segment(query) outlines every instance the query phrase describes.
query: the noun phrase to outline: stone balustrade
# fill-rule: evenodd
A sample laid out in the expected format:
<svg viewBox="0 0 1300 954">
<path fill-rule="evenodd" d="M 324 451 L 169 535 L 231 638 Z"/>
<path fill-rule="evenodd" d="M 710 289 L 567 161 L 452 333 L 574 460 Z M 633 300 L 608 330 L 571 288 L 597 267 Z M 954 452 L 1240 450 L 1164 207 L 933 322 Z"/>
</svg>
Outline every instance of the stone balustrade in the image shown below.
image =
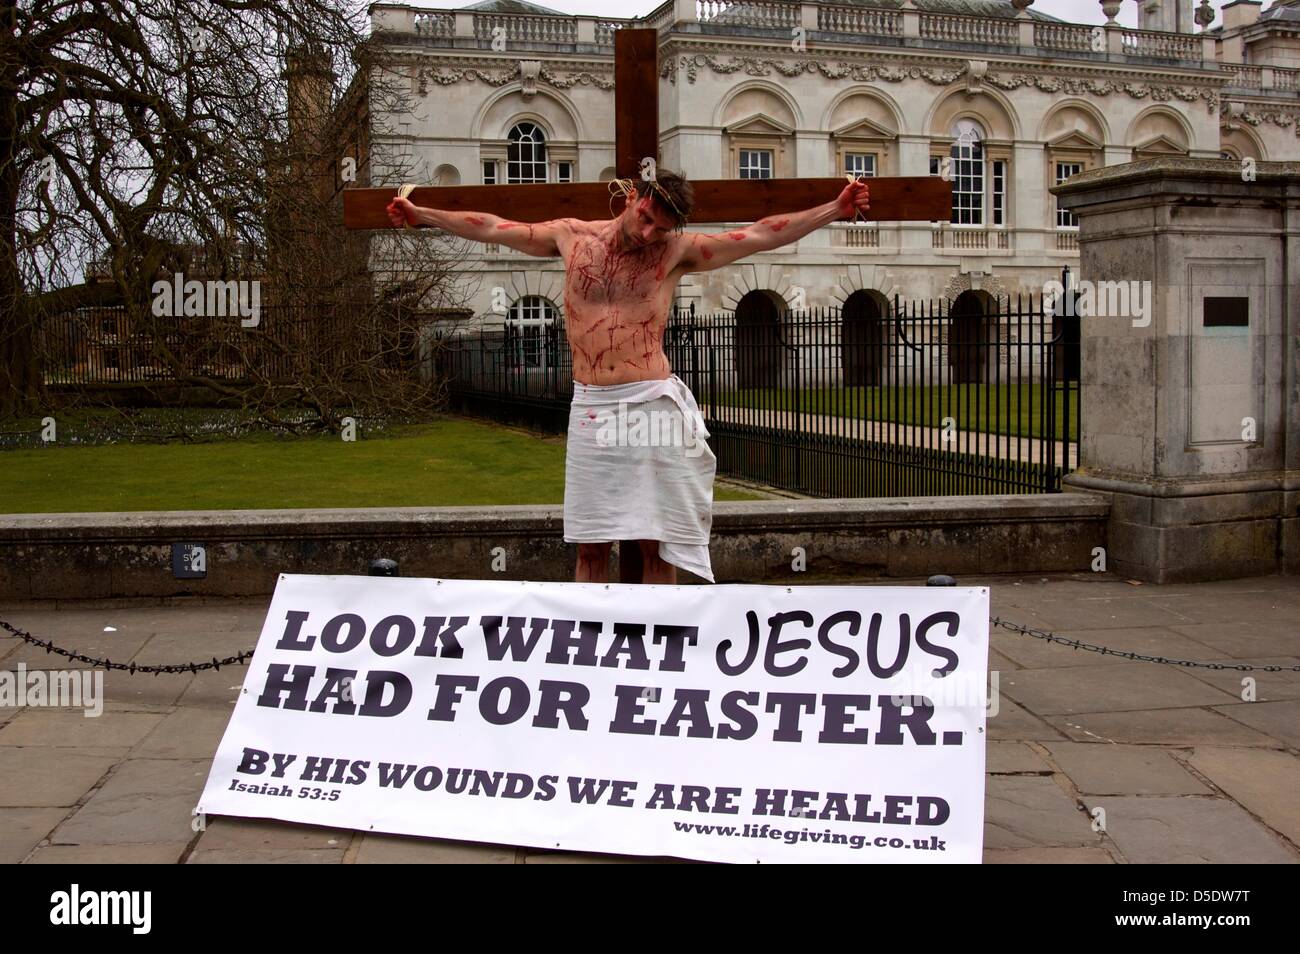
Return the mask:
<svg viewBox="0 0 1300 954">
<path fill-rule="evenodd" d="M 474 38 L 485 46 L 502 38 L 513 49 L 581 44 L 612 49 L 614 33 L 625 26 L 650 27 L 666 32 L 686 23 L 703 35 L 747 30 L 790 31 L 800 27 L 822 35 L 814 40 L 833 43 L 837 34 L 855 42 L 876 37 L 933 47 L 949 44 L 1025 52 L 1029 49 L 1104 58 L 1109 62 L 1141 61 L 1197 62 L 1216 65 L 1229 77 L 1228 86 L 1235 88 L 1300 92 L 1300 70 L 1249 64 L 1217 63 L 1206 59 L 1213 51 L 1200 35 L 1022 19 L 924 13 L 916 10 L 829 3 L 762 0 L 729 3 L 722 0 L 669 0 L 642 18 L 629 18 L 487 13 L 468 10 L 426 9 L 399 4 L 378 3 L 371 7 L 372 29 L 432 39 Z"/>
</svg>

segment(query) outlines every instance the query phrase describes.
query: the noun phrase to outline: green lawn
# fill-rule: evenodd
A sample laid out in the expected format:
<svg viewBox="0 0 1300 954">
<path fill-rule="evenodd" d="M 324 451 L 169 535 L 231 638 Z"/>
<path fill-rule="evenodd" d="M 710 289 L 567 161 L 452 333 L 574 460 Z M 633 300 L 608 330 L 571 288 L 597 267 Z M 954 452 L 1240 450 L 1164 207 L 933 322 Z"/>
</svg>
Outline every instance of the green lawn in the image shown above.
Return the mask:
<svg viewBox="0 0 1300 954">
<path fill-rule="evenodd" d="M 0 452 L 0 513 L 25 513 L 483 505 L 563 503 L 564 449 L 562 442 L 534 437 L 521 431 L 459 418 L 445 418 L 429 424 L 393 426 L 386 435 L 346 443 L 337 437 L 277 438 L 262 436 L 188 444 L 115 444 L 79 447 L 54 446 Z M 756 494 L 715 488 L 715 500 L 758 499 Z"/>
<path fill-rule="evenodd" d="M 898 420 L 902 423 L 943 427 L 943 418 L 952 416 L 958 429 L 986 431 L 1015 436 L 1039 436 L 1045 432 L 1041 385 L 1024 383 L 995 385 L 983 384 L 914 387 L 860 387 L 828 389 L 793 389 L 770 388 L 719 392 L 717 398 L 719 405 L 797 410 L 809 413 L 876 420 Z M 1055 394 L 1056 416 L 1055 437 L 1060 440 L 1064 427 L 1064 394 L 1058 389 Z M 1071 391 L 1070 440 L 1077 440 L 1078 387 Z M 710 397 L 706 389 L 696 396 L 703 403 Z"/>
</svg>

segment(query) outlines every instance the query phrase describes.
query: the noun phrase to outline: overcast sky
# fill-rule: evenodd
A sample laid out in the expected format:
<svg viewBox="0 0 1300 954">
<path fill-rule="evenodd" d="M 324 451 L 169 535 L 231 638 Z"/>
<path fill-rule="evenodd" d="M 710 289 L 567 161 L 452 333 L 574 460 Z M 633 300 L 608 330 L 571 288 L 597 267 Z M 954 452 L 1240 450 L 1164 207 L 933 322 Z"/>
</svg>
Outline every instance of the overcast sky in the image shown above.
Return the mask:
<svg viewBox="0 0 1300 954">
<path fill-rule="evenodd" d="M 532 0 L 543 6 L 566 13 L 625 17 L 642 16 L 657 8 L 663 1 L 622 0 L 616 5 L 607 0 Z M 1097 0 L 1036 0 L 1032 8 L 1060 19 L 1078 23 L 1104 23 L 1106 19 Z M 1138 0 L 1125 0 L 1117 20 L 1125 26 L 1136 26 Z M 443 9 L 468 6 L 475 2 L 441 4 L 430 0 L 408 0 L 413 6 Z M 1212 0 L 1211 5 L 1217 12 L 1223 4 L 1222 0 Z M 1216 20 L 1214 25 L 1221 23 L 1221 18 Z"/>
</svg>

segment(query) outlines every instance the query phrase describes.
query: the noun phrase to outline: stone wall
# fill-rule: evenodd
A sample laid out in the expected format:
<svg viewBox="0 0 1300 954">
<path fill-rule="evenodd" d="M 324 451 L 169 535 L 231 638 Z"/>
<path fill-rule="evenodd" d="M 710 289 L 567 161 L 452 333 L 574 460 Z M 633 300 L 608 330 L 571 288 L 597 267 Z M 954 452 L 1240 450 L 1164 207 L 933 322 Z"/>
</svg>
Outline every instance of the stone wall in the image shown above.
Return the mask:
<svg viewBox="0 0 1300 954">
<path fill-rule="evenodd" d="M 0 601 L 195 595 L 252 596 L 271 594 L 280 573 L 364 574 L 375 557 L 395 558 L 404 577 L 572 580 L 577 547 L 563 542 L 562 511 L 559 507 L 512 506 L 487 508 L 427 508 L 13 515 L 0 517 Z M 935 573 L 970 574 L 1088 571 L 1103 541 L 1108 507 L 1096 496 L 1059 495 L 729 502 L 716 503 L 711 554 L 718 583 L 834 582 L 838 579 L 918 577 Z M 174 579 L 170 568 L 172 543 L 201 542 L 206 548 L 207 576 L 202 579 Z M 793 570 L 795 546 L 804 548 L 806 571 Z M 504 555 L 505 571 L 494 572 L 494 557 Z M 681 582 L 701 582 L 682 572 Z"/>
</svg>

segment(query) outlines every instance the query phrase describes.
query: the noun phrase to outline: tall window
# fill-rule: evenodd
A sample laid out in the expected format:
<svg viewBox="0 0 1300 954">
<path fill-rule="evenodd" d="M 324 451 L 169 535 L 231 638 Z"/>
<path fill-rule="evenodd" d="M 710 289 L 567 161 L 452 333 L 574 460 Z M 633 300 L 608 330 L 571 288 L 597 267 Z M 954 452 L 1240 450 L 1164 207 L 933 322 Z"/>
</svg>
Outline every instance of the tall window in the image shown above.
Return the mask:
<svg viewBox="0 0 1300 954">
<path fill-rule="evenodd" d="M 1081 172 L 1083 168 L 1082 163 L 1074 162 L 1055 162 L 1055 184 L 1059 185 L 1070 177 Z M 1074 213 L 1060 206 L 1057 196 L 1056 213 L 1056 228 L 1078 228 L 1078 218 Z"/>
<path fill-rule="evenodd" d="M 1002 160 L 995 160 L 991 162 L 992 170 L 992 225 L 996 227 L 1003 227 L 1006 223 L 1006 162 Z"/>
<path fill-rule="evenodd" d="M 541 128 L 531 122 L 522 122 L 517 124 L 510 130 L 507 151 L 507 184 L 543 183 L 548 182 L 545 138 Z"/>
<path fill-rule="evenodd" d="M 982 128 L 971 119 L 959 119 L 950 130 L 954 139 L 946 154 L 931 154 L 929 167 L 931 175 L 946 175 L 951 182 L 953 197 L 950 221 L 953 225 L 1004 227 L 1008 224 L 1009 160 L 1004 156 L 998 158 L 996 149 L 991 157 Z"/>
<path fill-rule="evenodd" d="M 985 209 L 985 164 L 981 130 L 974 122 L 964 119 L 956 124 L 955 131 L 957 138 L 950 148 L 951 170 L 953 189 L 953 204 L 952 223 L 963 225 L 983 225 Z"/>
<path fill-rule="evenodd" d="M 876 154 L 846 153 L 844 157 L 845 161 L 845 173 L 856 176 L 861 175 L 871 177 L 876 176 Z"/>
<path fill-rule="evenodd" d="M 555 363 L 556 337 L 555 325 L 557 314 L 555 306 L 548 300 L 540 296 L 526 296 L 514 301 L 506 320 L 507 358 L 510 366 L 524 368 L 547 368 Z"/>
<path fill-rule="evenodd" d="M 557 182 L 564 183 L 568 183 L 572 182 L 572 162 L 566 161 L 557 162 Z"/>
<path fill-rule="evenodd" d="M 771 178 L 773 174 L 773 153 L 769 150 L 739 150 L 739 177 L 743 179 Z"/>
<path fill-rule="evenodd" d="M 483 160 L 482 165 L 483 173 L 482 178 L 483 184 L 497 184 L 497 165 L 495 160 Z"/>
</svg>

